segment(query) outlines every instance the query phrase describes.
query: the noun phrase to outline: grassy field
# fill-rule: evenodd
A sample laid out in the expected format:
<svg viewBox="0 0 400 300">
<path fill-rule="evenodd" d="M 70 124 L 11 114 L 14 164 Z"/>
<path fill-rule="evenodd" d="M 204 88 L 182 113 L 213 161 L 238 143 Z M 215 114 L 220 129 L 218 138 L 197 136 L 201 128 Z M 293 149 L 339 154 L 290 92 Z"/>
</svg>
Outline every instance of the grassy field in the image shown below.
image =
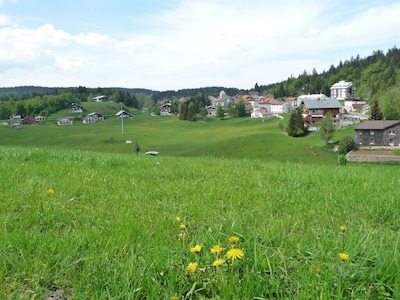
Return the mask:
<svg viewBox="0 0 400 300">
<path fill-rule="evenodd" d="M 72 299 L 400 299 L 399 251 L 400 205 L 396 187 L 399 183 L 398 167 L 393 165 L 351 164 L 345 166 L 263 161 L 252 159 L 228 159 L 208 157 L 188 158 L 100 153 L 66 150 L 54 150 L 1 147 L 0 158 L 2 200 L 0 204 L 1 239 L 0 292 L 7 299 L 42 299 L 50 295 L 64 295 Z M 216 244 L 225 249 L 221 254 L 209 252 Z M 239 243 L 231 244 L 227 239 L 232 236 L 240 237 Z M 219 257 L 221 266 L 213 266 Z M 343 233 L 340 226 L 347 227 Z"/>
<path fill-rule="evenodd" d="M 222 120 L 209 119 L 205 121 L 193 122 L 179 121 L 177 117 L 152 117 L 146 113 L 136 113 L 133 119 L 123 121 L 123 134 L 121 121 L 111 116 L 104 121 L 93 124 L 84 124 L 80 121 L 76 121 L 73 126 L 57 126 L 54 116 L 43 125 L 37 126 L 26 126 L 19 130 L 14 130 L 7 126 L 0 126 L 1 145 L 28 147 L 63 149 L 72 149 L 76 150 L 119 153 L 134 153 L 134 144 L 126 144 L 125 140 L 129 139 L 140 144 L 142 152 L 151 151 L 157 151 L 164 156 L 176 156 L 191 157 L 208 156 L 230 158 L 253 158 L 271 161 L 285 161 L 315 163 L 336 163 L 336 156 L 330 151 L 324 151 L 323 141 L 317 133 L 313 133 L 304 138 L 289 138 L 284 130 L 279 129 L 279 119 L 270 119 L 263 122 L 259 119 L 241 118 Z M 336 132 L 335 141 L 346 135 L 353 136 L 353 128 Z M 59 113 L 58 117 L 69 113 Z"/>
<path fill-rule="evenodd" d="M 325 148 L 317 133 L 298 139 L 288 137 L 278 126 L 278 120 L 233 119 L 191 123 L 178 121 L 175 117 L 153 117 L 138 113 L 133 120 L 126 120 L 123 135 L 120 121 L 112 118 L 97 124 L 61 127 L 48 122 L 44 125 L 16 130 L 1 125 L 0 168 L 1 173 L 0 234 L 0 294 L 5 299 L 137 299 L 400 299 L 400 279 L 398 254 L 400 249 L 400 203 L 396 187 L 399 183 L 398 166 L 385 164 L 336 164 L 336 154 Z M 143 151 L 135 156 L 133 146 L 125 143 L 126 139 L 137 140 Z M 147 156 L 142 153 L 148 150 L 160 151 L 160 157 Z M 336 133 L 335 140 L 352 132 L 348 129 Z M 233 243 L 232 237 L 240 239 Z"/>
</svg>

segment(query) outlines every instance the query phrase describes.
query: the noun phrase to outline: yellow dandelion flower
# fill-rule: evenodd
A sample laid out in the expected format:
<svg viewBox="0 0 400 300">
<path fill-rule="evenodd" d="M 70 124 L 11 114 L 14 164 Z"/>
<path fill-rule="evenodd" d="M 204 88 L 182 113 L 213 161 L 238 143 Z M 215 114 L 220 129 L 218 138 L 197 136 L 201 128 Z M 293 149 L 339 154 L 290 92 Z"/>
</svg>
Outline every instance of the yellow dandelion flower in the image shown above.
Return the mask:
<svg viewBox="0 0 400 300">
<path fill-rule="evenodd" d="M 169 299 L 172 300 L 179 300 L 179 297 L 177 296 L 173 296 Z"/>
<path fill-rule="evenodd" d="M 176 221 L 180 222 L 181 220 L 179 216 L 177 216 L 176 219 Z"/>
<path fill-rule="evenodd" d="M 241 249 L 235 248 L 233 248 L 229 250 L 226 255 L 227 257 L 228 258 L 233 260 L 238 259 L 239 259 L 243 258 L 244 254 L 244 253 Z"/>
<path fill-rule="evenodd" d="M 224 248 L 219 245 L 214 245 L 210 250 L 210 252 L 216 255 L 217 255 L 221 254 L 224 250 Z"/>
<path fill-rule="evenodd" d="M 180 223 L 180 228 L 181 230 L 185 230 L 186 229 L 186 225 L 182 223 L 181 225 Z"/>
<path fill-rule="evenodd" d="M 315 269 L 316 273 L 320 273 L 321 271 L 321 267 L 320 266 L 316 266 Z"/>
<path fill-rule="evenodd" d="M 200 253 L 202 249 L 202 246 L 198 245 L 194 245 L 196 246 L 190 248 L 190 251 L 193 253 Z"/>
<path fill-rule="evenodd" d="M 346 227 L 342 225 L 342 226 L 339 227 L 339 229 L 341 233 L 345 233 L 346 231 Z"/>
<path fill-rule="evenodd" d="M 196 262 L 191 262 L 191 264 L 190 262 L 186 268 L 186 273 L 193 273 L 197 270 L 198 266 L 198 263 Z"/>
<path fill-rule="evenodd" d="M 339 257 L 341 261 L 347 261 L 349 259 L 349 255 L 346 253 L 339 253 Z"/>
<path fill-rule="evenodd" d="M 217 267 L 222 266 L 225 262 L 225 260 L 223 259 L 216 259 L 212 264 L 212 266 Z"/>
<path fill-rule="evenodd" d="M 47 195 L 52 195 L 56 192 L 52 189 L 48 189 L 47 191 Z"/>
<path fill-rule="evenodd" d="M 238 238 L 240 237 L 235 236 L 231 236 L 230 238 L 229 236 L 229 240 L 228 238 L 230 244 L 234 244 L 238 243 L 240 239 Z"/>
</svg>

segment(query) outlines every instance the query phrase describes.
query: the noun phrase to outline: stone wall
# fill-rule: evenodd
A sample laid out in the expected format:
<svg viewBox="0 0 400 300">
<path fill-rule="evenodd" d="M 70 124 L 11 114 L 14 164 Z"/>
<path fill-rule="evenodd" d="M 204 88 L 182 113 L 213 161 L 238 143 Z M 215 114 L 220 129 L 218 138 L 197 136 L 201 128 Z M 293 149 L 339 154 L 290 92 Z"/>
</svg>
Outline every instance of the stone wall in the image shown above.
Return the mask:
<svg viewBox="0 0 400 300">
<path fill-rule="evenodd" d="M 357 154 L 356 152 L 350 151 L 346 156 L 347 160 L 351 162 L 379 162 L 396 161 L 400 161 L 400 156 L 392 155 L 383 155 L 363 154 Z"/>
</svg>

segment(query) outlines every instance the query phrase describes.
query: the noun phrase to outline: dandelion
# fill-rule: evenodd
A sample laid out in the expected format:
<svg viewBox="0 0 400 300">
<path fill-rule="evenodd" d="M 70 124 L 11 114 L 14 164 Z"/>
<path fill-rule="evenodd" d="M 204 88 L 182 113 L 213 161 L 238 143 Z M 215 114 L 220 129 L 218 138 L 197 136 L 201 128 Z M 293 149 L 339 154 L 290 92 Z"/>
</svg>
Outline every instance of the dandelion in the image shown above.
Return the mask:
<svg viewBox="0 0 400 300">
<path fill-rule="evenodd" d="M 176 221 L 180 222 L 181 220 L 179 216 L 177 216 L 176 219 Z"/>
<path fill-rule="evenodd" d="M 195 245 L 195 246 L 190 248 L 190 252 L 195 253 L 197 254 L 201 252 L 202 248 L 203 247 L 199 245 Z"/>
<path fill-rule="evenodd" d="M 221 254 L 224 250 L 224 248 L 219 245 L 214 245 L 210 250 L 211 253 L 217 255 L 217 256 Z"/>
<path fill-rule="evenodd" d="M 230 238 L 229 236 L 229 240 L 228 238 L 230 244 L 234 244 L 238 243 L 240 239 L 238 238 L 240 237 L 235 236 L 231 236 Z"/>
<path fill-rule="evenodd" d="M 180 225 L 180 229 L 183 230 L 187 229 L 186 228 L 186 225 L 182 223 Z"/>
<path fill-rule="evenodd" d="M 169 299 L 172 300 L 179 300 L 179 297 L 177 296 L 173 296 Z"/>
<path fill-rule="evenodd" d="M 346 253 L 339 253 L 339 257 L 341 261 L 347 261 L 349 259 L 349 255 Z"/>
<path fill-rule="evenodd" d="M 316 266 L 315 270 L 317 274 L 318 272 L 318 275 L 321 271 L 321 267 L 320 266 Z"/>
<path fill-rule="evenodd" d="M 47 191 L 47 195 L 52 195 L 56 192 L 52 189 L 48 189 Z"/>
<path fill-rule="evenodd" d="M 342 225 L 342 226 L 339 227 L 339 229 L 341 233 L 345 233 L 346 231 L 346 227 Z"/>
<path fill-rule="evenodd" d="M 227 253 L 226 255 L 227 257 L 228 258 L 233 260 L 238 259 L 239 259 L 243 258 L 244 254 L 244 252 L 240 249 L 236 248 L 232 248 L 234 249 L 230 249 Z"/>
<path fill-rule="evenodd" d="M 198 262 L 191 262 L 191 264 L 190 262 L 186 268 L 186 273 L 187 275 L 191 273 L 193 273 L 197 270 L 198 266 Z"/>
<path fill-rule="evenodd" d="M 212 264 L 212 266 L 217 267 L 222 266 L 225 262 L 225 260 L 223 259 L 216 259 Z"/>
</svg>

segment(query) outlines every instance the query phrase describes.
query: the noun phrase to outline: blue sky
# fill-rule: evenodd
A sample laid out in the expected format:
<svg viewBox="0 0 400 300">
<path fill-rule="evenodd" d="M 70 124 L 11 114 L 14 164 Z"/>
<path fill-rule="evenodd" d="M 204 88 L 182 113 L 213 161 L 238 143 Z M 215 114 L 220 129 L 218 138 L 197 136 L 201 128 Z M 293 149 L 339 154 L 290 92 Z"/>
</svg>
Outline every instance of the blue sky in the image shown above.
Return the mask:
<svg viewBox="0 0 400 300">
<path fill-rule="evenodd" d="M 66 87 L 73 86 L 146 88 L 156 90 L 172 90 L 210 86 L 221 86 L 251 89 L 256 82 L 260 85 L 278 82 L 292 75 L 297 76 L 305 70 L 310 73 L 314 68 L 319 72 L 359 54 L 362 58 L 377 50 L 386 50 L 400 44 L 400 1 L 361 1 L 283 0 L 279 1 L 263 0 L 142 0 L 116 0 L 112 1 L 100 0 L 0 0 L 0 87 L 31 85 Z"/>
</svg>

